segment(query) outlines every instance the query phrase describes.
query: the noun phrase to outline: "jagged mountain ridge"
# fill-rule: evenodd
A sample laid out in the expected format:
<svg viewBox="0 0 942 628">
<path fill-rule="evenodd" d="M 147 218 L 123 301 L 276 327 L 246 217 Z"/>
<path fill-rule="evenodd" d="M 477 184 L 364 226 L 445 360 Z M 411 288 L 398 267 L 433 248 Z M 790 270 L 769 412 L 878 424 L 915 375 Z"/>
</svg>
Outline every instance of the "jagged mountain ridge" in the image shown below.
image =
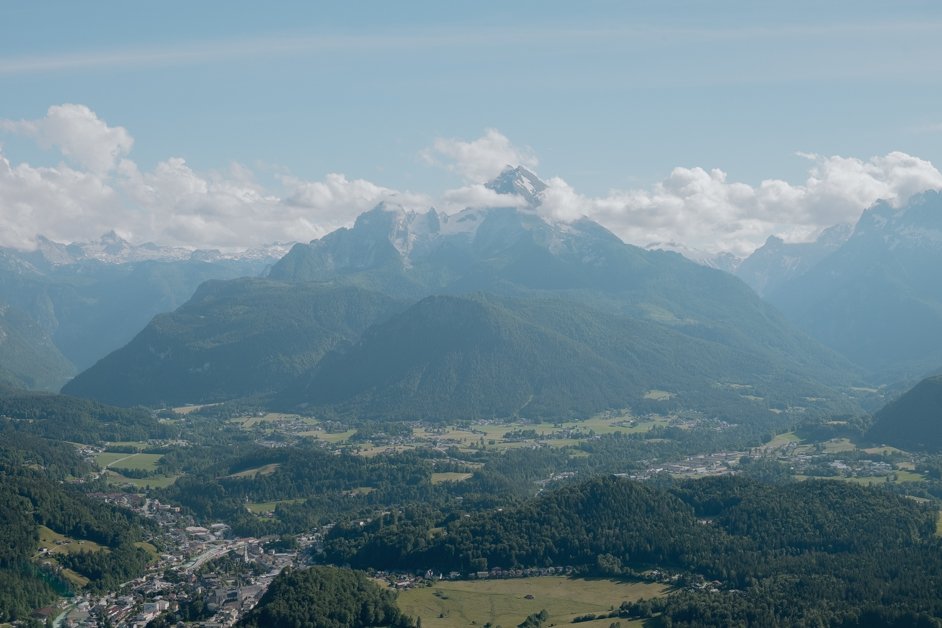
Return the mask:
<svg viewBox="0 0 942 628">
<path fill-rule="evenodd" d="M 283 256 L 290 248 L 292 243 L 276 243 L 269 246 L 232 252 L 224 252 L 217 250 L 198 249 L 194 250 L 182 247 L 163 246 L 150 242 L 137 245 L 131 243 L 112 230 L 102 235 L 97 241 L 62 243 L 54 241 L 41 235 L 37 236 L 36 249 L 26 253 L 28 258 L 39 265 L 48 264 L 57 266 L 75 264 L 91 260 L 111 264 L 123 264 L 147 261 L 162 261 L 166 262 L 191 260 L 209 262 L 225 260 L 263 260 L 273 262 Z"/>
<path fill-rule="evenodd" d="M 783 284 L 804 274 L 846 242 L 853 232 L 853 225 L 839 224 L 826 229 L 812 242 L 787 243 L 777 236 L 770 236 L 762 246 L 745 259 L 728 270 L 744 281 L 760 295 L 766 295 L 776 290 Z"/>
<path fill-rule="evenodd" d="M 262 258 L 202 260 L 192 255 L 185 259 L 143 259 L 139 261 L 122 261 L 128 243 L 112 241 L 111 257 L 100 260 L 79 245 L 63 245 L 46 241 L 35 251 L 23 251 L 0 247 L 0 299 L 19 309 L 37 324 L 72 365 L 67 376 L 87 367 L 127 342 L 158 313 L 172 310 L 186 301 L 204 280 L 260 275 L 275 260 Z M 105 238 L 92 248 L 108 247 L 109 238 Z"/>
<path fill-rule="evenodd" d="M 508 296 L 568 298 L 608 312 L 683 328 L 688 335 L 700 335 L 743 348 L 757 343 L 799 356 L 808 364 L 841 364 L 851 373 L 854 368 L 826 352 L 792 328 L 778 312 L 763 303 L 744 283 L 725 273 L 700 266 L 673 252 L 644 250 L 626 243 L 597 223 L 585 218 L 568 223 L 544 219 L 538 207 L 469 209 L 447 217 L 433 211 L 422 214 L 382 204 L 360 216 L 352 228 L 339 230 L 309 244 L 300 244 L 273 267 L 270 276 L 285 281 L 330 281 L 348 283 L 418 300 L 431 294 L 465 294 L 478 291 Z M 503 172 L 500 190 L 516 189 L 507 180 L 510 175 L 527 180 L 517 187 L 535 187 L 528 171 L 520 168 Z"/>
<path fill-rule="evenodd" d="M 793 321 L 817 339 L 867 369 L 875 383 L 887 383 L 920 377 L 942 362 L 942 285 L 937 272 L 942 265 L 942 192 L 929 191 L 913 197 L 900 208 L 885 202 L 878 203 L 864 212 L 846 242 L 805 272 L 784 283 L 767 295 L 768 300 L 779 308 Z"/>
<path fill-rule="evenodd" d="M 763 385 L 763 403 L 803 404 L 802 397 L 838 398 L 828 385 L 848 382 L 852 367 L 795 330 L 739 280 L 727 274 L 692 263 L 677 254 L 632 247 L 587 218 L 567 223 L 546 220 L 532 205 L 470 209 L 451 215 L 411 212 L 385 203 L 360 216 L 352 228 L 340 229 L 307 245 L 298 245 L 271 269 L 269 284 L 222 283 L 211 290 L 228 294 L 225 309 L 199 295 L 173 315 L 159 318 L 126 347 L 76 379 L 66 390 L 120 404 L 218 400 L 228 395 L 288 392 L 277 403 L 358 410 L 376 417 L 384 411 L 377 398 L 390 402 L 385 411 L 408 417 L 459 409 L 466 416 L 525 413 L 549 414 L 563 408 L 570 415 L 630 405 L 657 382 L 681 390 L 703 391 L 718 382 Z M 384 326 L 380 314 L 317 355 L 309 354 L 310 373 L 272 369 L 281 346 L 270 342 L 266 352 L 238 353 L 251 343 L 251 332 L 233 312 L 259 301 L 246 286 L 277 285 L 288 291 L 356 289 L 371 296 L 417 303 Z M 252 377 L 231 373 L 224 378 L 208 379 L 201 373 L 208 353 L 196 347 L 215 347 L 224 335 L 230 363 L 252 372 Z M 272 297 L 279 307 L 265 307 L 264 329 L 277 329 L 297 317 L 297 305 L 283 297 Z M 463 331 L 440 319 L 442 310 L 452 312 L 456 319 L 479 320 L 482 347 L 461 344 Z M 398 385 L 420 371 L 428 373 L 422 395 L 400 394 L 413 384 Z M 407 356 L 414 350 L 427 355 L 451 351 L 446 357 L 397 365 L 395 355 Z M 539 190 L 529 178 L 516 187 L 506 179 L 494 186 L 502 190 Z M 373 361 L 396 368 L 370 383 Z M 458 376 L 465 359 L 490 366 Z M 324 385 L 330 369 L 348 374 L 344 380 Z M 459 296 L 486 292 L 484 314 L 479 301 Z M 363 391 L 388 385 L 390 393 L 363 396 Z M 106 385 L 125 391 L 121 400 L 109 395 Z M 331 390 L 348 390 L 348 397 L 324 397 Z M 567 390 L 579 401 L 568 403 L 558 390 Z M 153 394 L 139 383 L 148 381 L 161 392 Z M 173 359 L 153 359 L 175 347 Z M 572 382 L 582 382 L 586 393 L 580 396 Z M 217 386 L 223 380 L 243 382 L 238 386 Z M 706 371 L 720 363 L 708 385 Z M 493 344 L 493 338 L 506 338 L 508 347 Z M 413 339 L 396 349 L 399 336 Z M 464 388 L 453 386 L 457 378 L 468 381 Z M 431 328 L 443 330 L 432 343 Z M 525 363 L 519 359 L 529 351 L 533 358 Z M 520 204 L 516 192 L 508 201 Z M 657 377 L 644 376 L 648 367 Z M 541 381 L 528 381 L 537 372 Z"/>
</svg>

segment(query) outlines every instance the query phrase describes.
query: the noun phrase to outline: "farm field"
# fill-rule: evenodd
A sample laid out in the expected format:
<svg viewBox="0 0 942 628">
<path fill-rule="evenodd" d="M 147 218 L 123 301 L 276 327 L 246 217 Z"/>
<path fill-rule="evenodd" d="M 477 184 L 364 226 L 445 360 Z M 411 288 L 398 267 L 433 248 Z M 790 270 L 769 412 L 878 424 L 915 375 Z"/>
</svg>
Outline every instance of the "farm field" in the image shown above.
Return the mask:
<svg viewBox="0 0 942 628">
<path fill-rule="evenodd" d="M 463 481 L 472 477 L 472 473 L 462 472 L 438 472 L 432 474 L 431 480 L 432 484 L 439 484 L 445 482 L 452 482 Z"/>
<path fill-rule="evenodd" d="M 153 488 L 164 488 L 171 485 L 176 481 L 180 474 L 168 475 L 159 475 L 142 478 L 129 478 L 115 471 L 107 470 L 106 476 L 109 483 L 118 486 L 130 485 L 138 489 Z"/>
<path fill-rule="evenodd" d="M 279 504 L 287 504 L 300 503 L 305 501 L 304 497 L 296 499 L 291 499 L 267 502 L 255 502 L 246 504 L 246 508 L 251 512 L 255 514 L 273 513 Z"/>
<path fill-rule="evenodd" d="M 49 554 L 66 554 L 82 552 L 95 552 L 108 550 L 107 548 L 89 540 L 79 540 L 60 534 L 45 526 L 39 525 L 39 548 L 47 550 Z"/>
<path fill-rule="evenodd" d="M 403 612 L 414 617 L 421 617 L 423 626 L 435 628 L 490 624 L 515 627 L 529 615 L 545 609 L 549 615 L 546 625 L 570 624 L 577 615 L 608 613 L 612 607 L 617 608 L 623 601 L 657 597 L 666 594 L 667 588 L 661 584 L 595 579 L 571 578 L 559 576 L 540 577 L 497 580 L 457 581 L 441 581 L 430 587 L 417 588 L 400 593 L 398 603 Z M 606 627 L 615 621 L 621 621 L 622 626 L 632 625 L 627 621 L 607 618 L 602 622 Z"/>
<path fill-rule="evenodd" d="M 279 463 L 271 463 L 263 466 L 247 469 L 225 477 L 232 478 L 253 478 L 260 476 L 270 475 L 275 472 L 280 465 Z"/>
<path fill-rule="evenodd" d="M 162 454 L 131 453 L 104 452 L 95 456 L 95 462 L 99 467 L 118 470 L 123 469 L 153 471 L 157 469 L 157 464 L 162 457 Z"/>
</svg>

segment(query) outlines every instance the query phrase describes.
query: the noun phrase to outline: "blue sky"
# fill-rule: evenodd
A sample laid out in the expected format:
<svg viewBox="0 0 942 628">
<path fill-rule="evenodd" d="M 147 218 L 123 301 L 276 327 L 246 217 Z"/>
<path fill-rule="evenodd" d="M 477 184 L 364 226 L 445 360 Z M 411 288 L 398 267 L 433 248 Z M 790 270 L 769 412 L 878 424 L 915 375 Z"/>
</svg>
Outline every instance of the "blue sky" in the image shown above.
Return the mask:
<svg viewBox="0 0 942 628">
<path fill-rule="evenodd" d="M 218 180 L 238 163 L 239 181 L 251 176 L 261 195 L 286 200 L 305 182 L 324 182 L 331 173 L 441 205 L 449 192 L 477 183 L 443 141 L 471 143 L 493 130 L 527 157 L 542 177 L 563 179 L 566 193 L 582 198 L 583 213 L 634 193 L 656 198 L 676 167 L 723 171 L 725 180 L 758 188 L 764 180 L 781 179 L 806 191 L 811 170 L 838 157 L 869 161 L 899 153 L 936 165 L 942 162 L 942 9 L 938 2 L 782 2 L 407 2 L 287 3 L 166 1 L 158 3 L 96 2 L 3 3 L 0 9 L 0 131 L 3 155 L 13 167 L 54 168 L 69 161 L 55 140 L 19 123 L 43 119 L 50 107 L 70 103 L 84 106 L 107 127 L 126 129 L 134 144 L 119 151 L 145 176 L 176 156 L 203 180 Z M 691 246 L 745 250 L 771 229 L 806 236 L 832 218 L 847 219 L 849 209 L 795 222 L 806 207 L 724 239 L 719 232 Z M 174 233 L 151 232 L 140 222 L 125 226 L 130 235 L 186 242 L 191 232 L 194 245 L 234 246 L 238 233 L 197 238 L 197 215 Z M 351 219 L 320 208 L 297 233 L 314 235 Z M 691 237 L 681 232 L 642 230 L 632 236 L 630 212 L 612 225 L 626 239 Z M 108 179 L 126 207 L 149 207 L 141 199 Z M 114 198 L 108 212 L 88 229 L 116 222 Z M 873 175 L 897 195 L 899 185 L 884 175 Z M 26 203 L 27 193 L 17 187 L 16 203 Z"/>
</svg>

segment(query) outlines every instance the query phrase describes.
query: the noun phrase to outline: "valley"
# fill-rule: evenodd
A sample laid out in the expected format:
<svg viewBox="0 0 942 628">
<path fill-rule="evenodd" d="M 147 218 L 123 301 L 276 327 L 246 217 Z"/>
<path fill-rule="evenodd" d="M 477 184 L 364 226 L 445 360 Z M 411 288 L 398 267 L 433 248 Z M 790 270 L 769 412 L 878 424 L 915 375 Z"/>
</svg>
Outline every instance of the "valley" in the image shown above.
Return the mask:
<svg viewBox="0 0 942 628">
<path fill-rule="evenodd" d="M 740 266 L 742 276 L 773 301 L 791 289 L 802 293 L 779 310 L 734 276 L 670 252 L 631 246 L 591 219 L 555 220 L 541 211 L 550 186 L 525 167 L 507 167 L 483 189 L 515 200 L 507 205 L 419 212 L 386 200 L 344 226 L 272 260 L 143 249 L 107 236 L 114 260 L 104 261 L 96 244 L 62 251 L 47 241 L 35 253 L 0 256 L 17 273 L 0 278 L 0 298 L 16 302 L 0 312 L 0 333 L 21 338 L 0 351 L 0 536 L 0 620 L 23 624 L 48 619 L 74 626 L 276 625 L 302 623 L 394 626 L 699 625 L 933 625 L 941 616 L 942 445 L 938 412 L 942 399 L 934 347 L 888 328 L 885 337 L 852 353 L 827 318 L 837 295 L 829 282 L 872 253 L 881 255 L 882 278 L 898 288 L 898 269 L 927 266 L 924 232 L 912 228 L 940 198 L 926 191 L 901 208 L 875 204 L 853 229 L 835 229 L 803 247 L 773 239 Z M 116 318 L 136 328 L 99 335 L 100 345 L 77 347 L 68 332 Z M 897 305 L 906 311 L 915 300 L 935 313 L 934 294 L 906 285 Z M 837 309 L 858 311 L 854 326 L 884 325 L 866 316 L 859 291 Z M 36 390 L 65 375 L 69 362 L 85 366 L 57 394 Z M 130 283 L 141 282 L 139 308 L 117 308 Z M 891 357 L 877 349 L 906 337 Z M 934 319 L 905 322 L 924 331 Z"/>
<path fill-rule="evenodd" d="M 937 456 L 867 443 L 848 421 L 825 421 L 772 435 L 755 437 L 748 447 L 728 448 L 748 438 L 739 425 L 707 418 L 693 411 L 637 416 L 628 411 L 606 413 L 579 421 L 542 422 L 483 420 L 455 423 L 349 424 L 290 413 L 251 412 L 240 414 L 224 404 L 163 410 L 160 424 L 177 432 L 175 438 L 109 442 L 77 448 L 91 470 L 81 479 L 90 498 L 126 508 L 155 524 L 146 540 L 152 562 L 130 582 L 101 591 L 81 593 L 58 610 L 73 625 L 94 624 L 106 617 L 116 623 L 153 620 L 162 614 L 230 623 L 258 603 L 279 570 L 323 561 L 356 563 L 360 559 L 332 557 L 338 537 L 334 528 L 352 520 L 367 529 L 392 516 L 405 531 L 436 510 L 474 515 L 520 507 L 532 496 L 550 496 L 604 474 L 677 490 L 689 483 L 735 477 L 780 483 L 825 481 L 868 486 L 910 498 L 911 503 L 937 504 L 942 491 Z M 398 592 L 401 611 L 435 626 L 518 622 L 545 609 L 551 622 L 640 625 L 644 613 L 663 614 L 663 601 L 640 612 L 631 604 L 680 595 L 708 595 L 707 589 L 727 590 L 738 586 L 705 570 L 697 581 L 695 571 L 646 558 L 628 573 L 566 562 L 548 568 L 532 563 L 447 568 L 435 559 L 392 569 L 373 551 L 375 581 Z M 64 552 L 109 551 L 90 541 L 41 528 L 39 554 L 52 558 Z M 75 588 L 89 587 L 90 579 L 64 567 L 61 573 Z M 224 499 L 204 500 L 221 489 L 237 497 L 229 507 Z M 935 533 L 938 505 L 933 506 L 930 537 Z M 498 480 L 502 493 L 481 494 Z M 172 609 L 150 601 L 175 598 Z M 597 576 L 620 573 L 615 580 Z M 707 435 L 714 443 L 704 450 Z"/>
</svg>

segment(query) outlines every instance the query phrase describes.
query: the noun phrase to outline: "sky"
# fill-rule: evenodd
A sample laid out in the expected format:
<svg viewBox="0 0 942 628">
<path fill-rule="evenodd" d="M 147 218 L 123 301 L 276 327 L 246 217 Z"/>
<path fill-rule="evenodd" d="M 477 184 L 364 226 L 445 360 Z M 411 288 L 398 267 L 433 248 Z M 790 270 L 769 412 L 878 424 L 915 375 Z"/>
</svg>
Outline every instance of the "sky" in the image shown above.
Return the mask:
<svg viewBox="0 0 942 628">
<path fill-rule="evenodd" d="M 807 239 L 831 224 L 854 221 L 863 209 L 882 197 L 898 204 L 921 190 L 942 187 L 942 4 L 935 2 L 553 2 L 183 2 L 168 0 L 157 3 L 0 3 L 0 246 L 31 247 L 38 233 L 59 241 L 91 240 L 112 229 L 134 242 L 228 249 L 321 237 L 384 199 L 417 210 L 457 211 L 466 206 L 512 202 L 487 193 L 481 184 L 506 165 L 526 165 L 550 184 L 541 211 L 558 220 L 593 217 L 632 244 L 671 242 L 706 251 L 747 254 L 773 233 L 794 241 Z"/>
</svg>

